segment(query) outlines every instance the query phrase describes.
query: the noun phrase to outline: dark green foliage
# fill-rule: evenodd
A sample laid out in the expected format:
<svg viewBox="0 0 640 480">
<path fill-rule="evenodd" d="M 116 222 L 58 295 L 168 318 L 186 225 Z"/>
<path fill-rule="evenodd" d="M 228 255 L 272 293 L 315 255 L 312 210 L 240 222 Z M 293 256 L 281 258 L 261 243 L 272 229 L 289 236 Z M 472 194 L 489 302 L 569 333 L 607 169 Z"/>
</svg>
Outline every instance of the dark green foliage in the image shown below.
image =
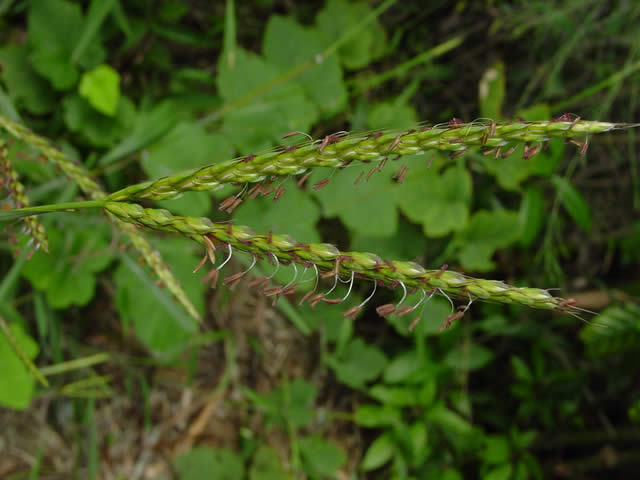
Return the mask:
<svg viewBox="0 0 640 480">
<path fill-rule="evenodd" d="M 520 307 L 473 303 L 463 317 L 440 332 L 453 307 L 442 295 L 425 302 L 411 315 L 378 317 L 376 307 L 401 300 L 402 290 L 379 287 L 371 301 L 372 280 L 340 278 L 330 298 L 348 298 L 340 305 L 297 305 L 316 282 L 315 271 L 260 261 L 232 291 L 223 278 L 251 267 L 252 257 L 235 250 L 213 291 L 200 281 L 213 266 L 192 273 L 205 251 L 193 242 L 158 233 L 152 242 L 205 322 L 201 325 L 177 302 L 101 212 L 42 216 L 49 239 L 49 254 L 39 250 L 28 260 L 30 244 L 20 241 L 21 255 L 14 258 L 11 242 L 23 223 L 0 224 L 0 315 L 16 345 L 0 332 L 0 404 L 28 426 L 18 410 L 37 409 L 69 448 L 76 441 L 72 470 L 54 471 L 69 454 L 55 449 L 41 435 L 41 459 L 32 465 L 8 451 L 15 478 L 100 476 L 105 465 L 124 479 L 135 475 L 126 465 L 166 463 L 178 480 L 206 478 L 265 480 L 348 478 L 525 480 L 563 474 L 568 478 L 632 478 L 638 470 L 640 309 L 637 266 L 640 261 L 640 174 L 637 132 L 629 130 L 570 139 L 553 138 L 530 156 L 537 143 L 493 151 L 481 144 L 459 156 L 443 152 L 389 157 L 383 172 L 370 170 L 377 164 L 351 163 L 344 168 L 315 169 L 303 186 L 283 177 L 283 197 L 245 198 L 230 214 L 221 204 L 245 185 L 186 193 L 179 199 L 141 202 L 173 213 L 250 226 L 256 233 L 290 235 L 302 244 L 331 242 L 343 251 L 374 252 L 384 258 L 416 262 L 454 277 L 459 271 L 520 286 L 554 286 L 598 312 L 580 319 Z M 32 0 L 0 4 L 0 115 L 49 138 L 110 192 L 152 179 L 307 140 L 303 134 L 283 139 L 288 132 L 306 132 L 319 142 L 332 132 L 414 128 L 418 120 L 446 124 L 455 116 L 475 127 L 497 121 L 594 120 L 637 123 L 640 7 L 636 2 L 456 2 L 380 1 L 246 2 Z M 63 203 L 94 195 L 95 182 L 70 183 L 34 148 L 0 127 L 0 139 L 32 205 Z M 271 286 L 294 284 L 295 295 L 263 300 L 248 282 L 272 274 Z M 42 386 L 14 348 L 38 366 L 50 386 Z M 212 407 L 206 430 L 192 437 L 192 426 Z M 403 305 L 417 305 L 422 294 L 409 291 Z M 217 265 L 227 258 L 226 245 L 216 245 Z M 355 321 L 341 314 L 365 302 Z M 0 208 L 12 208 L 10 195 L 2 196 Z M 332 279 L 320 282 L 319 293 L 329 291 Z M 131 449 L 127 463 L 112 455 Z M 463 290 L 458 300 L 464 309 L 469 298 Z M 392 176 L 406 166 L 402 181 Z"/>
</svg>

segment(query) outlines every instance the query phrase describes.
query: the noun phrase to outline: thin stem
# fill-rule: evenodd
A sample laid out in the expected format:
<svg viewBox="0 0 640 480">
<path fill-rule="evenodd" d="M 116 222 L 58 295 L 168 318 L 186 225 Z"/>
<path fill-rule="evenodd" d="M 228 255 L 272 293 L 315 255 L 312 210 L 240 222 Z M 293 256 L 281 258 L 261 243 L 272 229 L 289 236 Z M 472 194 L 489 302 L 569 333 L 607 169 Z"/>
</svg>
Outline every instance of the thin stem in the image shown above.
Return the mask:
<svg viewBox="0 0 640 480">
<path fill-rule="evenodd" d="M 106 202 L 102 200 L 90 200 L 92 201 L 72 202 L 53 204 L 0 211 L 0 221 L 3 221 L 35 215 L 60 211 L 66 211 L 93 208 L 103 208 Z"/>
</svg>

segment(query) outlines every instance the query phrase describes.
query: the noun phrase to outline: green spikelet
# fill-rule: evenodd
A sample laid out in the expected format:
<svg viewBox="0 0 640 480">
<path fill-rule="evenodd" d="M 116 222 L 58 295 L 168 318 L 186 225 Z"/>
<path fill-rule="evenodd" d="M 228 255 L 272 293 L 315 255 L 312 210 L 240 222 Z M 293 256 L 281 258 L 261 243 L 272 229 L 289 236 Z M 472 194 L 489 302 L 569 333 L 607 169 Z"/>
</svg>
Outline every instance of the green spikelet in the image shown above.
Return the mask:
<svg viewBox="0 0 640 480">
<path fill-rule="evenodd" d="M 319 141 L 238 159 L 230 160 L 127 187 L 108 196 L 111 201 L 129 201 L 137 199 L 152 199 L 156 200 L 172 198 L 184 192 L 214 190 L 227 183 L 252 183 L 261 182 L 272 176 L 283 176 L 303 174 L 312 168 L 321 167 L 342 168 L 354 162 L 380 161 L 387 157 L 422 154 L 430 150 L 446 151 L 455 156 L 473 147 L 485 148 L 486 152 L 499 154 L 501 149 L 511 144 L 527 143 L 524 154 L 527 159 L 539 152 L 542 143 L 554 138 L 578 138 L 623 127 L 619 124 L 576 120 L 572 121 L 562 118 L 557 121 L 520 122 L 481 124 L 465 124 L 454 122 L 441 126 L 426 127 L 404 131 L 388 131 L 375 134 L 342 136 L 330 135 Z"/>
</svg>

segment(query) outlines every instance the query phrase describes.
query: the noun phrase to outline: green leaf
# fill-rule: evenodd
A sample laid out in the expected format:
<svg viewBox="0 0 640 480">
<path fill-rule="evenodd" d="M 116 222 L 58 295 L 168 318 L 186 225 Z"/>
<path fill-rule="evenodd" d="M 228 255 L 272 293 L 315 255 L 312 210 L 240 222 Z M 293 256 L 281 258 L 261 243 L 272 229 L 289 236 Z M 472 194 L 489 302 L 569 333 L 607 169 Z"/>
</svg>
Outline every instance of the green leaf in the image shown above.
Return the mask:
<svg viewBox="0 0 640 480">
<path fill-rule="evenodd" d="M 372 428 L 386 426 L 390 426 L 401 423 L 401 410 L 395 409 L 388 406 L 382 406 L 376 405 L 364 404 L 358 406 L 354 415 L 354 421 L 360 426 Z"/>
<path fill-rule="evenodd" d="M 64 0 L 40 0 L 30 4 L 28 20 L 28 39 L 33 48 L 33 52 L 30 57 L 31 62 L 36 71 L 50 80 L 56 89 L 63 90 L 71 88 L 76 82 L 78 78 L 78 72 L 72 60 L 72 54 L 79 41 L 82 34 L 84 22 L 80 5 Z M 93 68 L 104 60 L 105 54 L 99 35 L 95 35 L 84 50 L 83 54 L 78 58 L 78 63 L 85 68 Z"/>
<path fill-rule="evenodd" d="M 387 359 L 383 352 L 376 347 L 368 345 L 360 338 L 356 338 L 349 343 L 343 350 L 338 357 L 332 356 L 327 359 L 327 362 L 341 382 L 346 384 L 354 388 L 359 388 L 363 387 L 365 383 L 374 379 L 382 372 L 387 363 Z"/>
<path fill-rule="evenodd" d="M 75 94 L 63 98 L 64 120 L 70 130 L 78 133 L 94 146 L 105 147 L 111 146 L 126 135 L 135 121 L 135 106 L 126 96 L 120 96 L 117 112 L 113 118 L 98 112 L 83 98 Z"/>
<path fill-rule="evenodd" d="M 510 361 L 515 374 L 518 379 L 527 382 L 531 382 L 533 379 L 533 375 L 530 369 L 524 360 L 517 356 L 512 355 Z"/>
<path fill-rule="evenodd" d="M 194 122 L 180 122 L 174 128 L 149 150 L 149 154 L 142 159 L 140 163 L 146 174 L 151 178 L 158 178 L 174 174 L 183 170 L 201 167 L 211 163 L 215 159 L 222 160 L 232 157 L 233 149 L 224 136 L 216 134 L 208 134 L 203 127 Z M 191 192 L 175 200 L 159 201 L 159 205 L 181 215 L 196 216 L 207 216 L 211 210 L 211 200 L 208 192 Z"/>
<path fill-rule="evenodd" d="M 504 210 L 490 211 L 481 210 L 474 214 L 468 227 L 462 232 L 458 233 L 454 239 L 454 244 L 463 246 L 457 255 L 466 270 L 481 271 L 491 271 L 496 265 L 490 260 L 496 249 L 507 247 L 518 239 L 519 229 L 518 213 Z"/>
<path fill-rule="evenodd" d="M 214 449 L 204 446 L 196 447 L 184 454 L 176 458 L 173 463 L 180 480 L 198 480 L 215 476 L 216 480 L 244 480 L 244 470 L 243 463 L 239 456 L 227 448 L 219 449 Z"/>
<path fill-rule="evenodd" d="M 99 29 L 107 15 L 115 5 L 117 0 L 92 0 L 87 13 L 87 18 L 83 25 L 82 32 L 78 39 L 71 56 L 72 61 L 76 62 L 83 57 L 86 50 L 97 37 L 99 34 Z"/>
<path fill-rule="evenodd" d="M 377 437 L 371 445 L 367 449 L 361 462 L 360 467 L 363 471 L 370 471 L 378 468 L 390 461 L 396 450 L 395 442 L 389 432 L 385 432 Z"/>
<path fill-rule="evenodd" d="M 457 413 L 446 408 L 443 404 L 439 403 L 429 410 L 427 414 L 428 419 L 441 427 L 445 430 L 454 435 L 465 436 L 471 436 L 474 432 L 473 426 L 470 423 Z"/>
<path fill-rule="evenodd" d="M 520 244 L 524 247 L 528 247 L 532 245 L 545 222 L 545 203 L 542 191 L 538 187 L 530 186 L 526 190 L 522 198 L 519 214 L 519 232 Z"/>
<path fill-rule="evenodd" d="M 391 128 L 398 129 L 414 127 L 418 122 L 418 115 L 414 107 L 404 102 L 400 103 L 396 101 L 391 101 L 387 102 L 380 102 L 373 105 L 370 110 L 367 117 L 367 121 L 370 128 L 375 130 L 380 129 Z"/>
<path fill-rule="evenodd" d="M 506 462 L 509 460 L 510 454 L 510 448 L 508 440 L 505 436 L 499 435 L 487 435 L 485 438 L 485 450 L 482 455 L 482 457 L 488 464 L 496 464 Z"/>
<path fill-rule="evenodd" d="M 313 59 L 323 49 L 323 39 L 319 31 L 315 28 L 301 26 L 292 17 L 282 17 L 278 15 L 271 15 L 268 20 L 263 42 L 263 51 L 266 60 L 276 66 L 282 71 L 286 71 Z M 303 88 L 306 94 L 317 106 L 322 116 L 326 117 L 342 110 L 347 103 L 347 92 L 342 79 L 342 73 L 337 56 L 334 55 L 323 59 L 322 63 L 316 63 L 295 79 Z"/>
<path fill-rule="evenodd" d="M 64 309 L 72 305 L 84 306 L 94 297 L 96 282 L 96 274 L 106 268 L 113 259 L 113 253 L 105 236 L 106 229 L 103 225 L 93 225 L 82 230 L 67 228 L 63 231 L 57 228 L 48 228 L 49 244 L 49 254 L 39 251 L 23 267 L 23 273 L 36 289 L 46 291 L 47 299 L 52 308 Z M 86 217 L 87 225 L 91 225 L 90 217 Z"/>
<path fill-rule="evenodd" d="M 0 330 L 0 365 L 2 365 L 2 376 L 0 392 L 0 405 L 11 408 L 22 410 L 26 409 L 29 405 L 33 395 L 34 389 L 34 377 L 27 367 L 16 354 L 5 335 Z M 20 324 L 14 322 L 8 326 L 16 342 L 27 357 L 32 360 L 38 355 L 39 348 L 34 339 L 25 332 Z"/>
<path fill-rule="evenodd" d="M 482 160 L 488 172 L 495 176 L 500 186 L 507 190 L 516 191 L 521 189 L 520 183 L 532 174 L 533 165 L 540 160 L 543 154 L 539 154 L 529 160 L 523 159 L 523 147 L 520 145 L 513 145 L 517 148 L 512 153 L 506 157 L 498 156 L 498 159 L 493 156 L 483 156 Z"/>
<path fill-rule="evenodd" d="M 484 475 L 483 474 L 482 480 L 507 480 L 511 479 L 512 472 L 513 468 L 511 464 L 504 464 L 493 469 Z"/>
<path fill-rule="evenodd" d="M 637 351 L 640 347 L 640 307 L 631 303 L 621 305 L 615 305 L 607 308 L 603 311 L 581 330 L 580 337 L 584 343 L 590 356 L 599 357 L 612 354 Z"/>
<path fill-rule="evenodd" d="M 354 251 L 369 251 L 374 252 L 381 257 L 387 259 L 413 259 L 419 257 L 424 254 L 426 242 L 420 228 L 400 218 L 397 230 L 393 235 L 382 237 L 375 236 L 375 237 L 364 235 L 358 232 L 352 232 L 351 236 L 350 249 Z"/>
<path fill-rule="evenodd" d="M 315 398 L 317 394 L 317 390 L 314 385 L 302 379 L 298 378 L 289 383 L 282 384 L 268 393 L 263 395 L 247 390 L 251 398 L 258 406 L 266 411 L 267 417 L 267 424 L 276 424 L 282 427 L 285 427 L 290 424 L 293 428 L 300 428 L 310 425 L 313 421 L 315 415 L 314 404 Z"/>
<path fill-rule="evenodd" d="M 527 121 L 545 121 L 551 119 L 551 110 L 549 105 L 545 103 L 539 103 L 523 109 L 519 110 L 516 114 L 517 116 L 522 118 Z"/>
<path fill-rule="evenodd" d="M 335 479 L 335 473 L 345 462 L 347 458 L 346 453 L 340 448 L 333 443 L 325 440 L 317 436 L 308 436 L 300 439 L 299 445 L 305 471 L 312 477 L 316 477 L 329 476 Z"/>
<path fill-rule="evenodd" d="M 502 110 L 505 97 L 506 89 L 505 70 L 504 65 L 500 60 L 486 70 L 481 79 L 479 85 L 479 108 L 481 117 L 490 118 L 494 120 L 499 120 L 502 116 Z"/>
<path fill-rule="evenodd" d="M 114 275 L 116 287 L 116 305 L 123 320 L 132 325 L 137 337 L 153 352 L 171 357 L 181 352 L 188 341 L 198 329 L 196 322 L 172 299 L 170 293 L 165 289 L 156 285 L 156 278 L 147 268 L 138 264 L 130 257 L 126 255 Z M 197 263 L 197 259 L 184 255 L 193 246 L 189 241 L 177 238 L 163 240 L 156 243 L 170 269 L 182 286 L 188 297 L 201 314 L 204 310 L 204 287 L 197 276 L 192 273 L 193 265 Z"/>
<path fill-rule="evenodd" d="M 445 364 L 454 369 L 467 370 L 473 370 L 481 368 L 491 362 L 494 357 L 493 352 L 486 347 L 475 343 L 466 342 L 449 351 L 445 357 Z"/>
<path fill-rule="evenodd" d="M 307 98 L 302 87 L 296 81 L 287 81 L 269 90 L 249 103 L 244 103 L 243 98 L 254 93 L 281 76 L 281 72 L 274 66 L 262 58 L 238 48 L 234 62 L 232 66 L 225 62 L 220 62 L 217 82 L 219 91 L 226 103 L 238 102 L 233 109 L 224 116 L 222 130 L 228 140 L 244 154 L 248 154 L 267 149 L 273 145 L 273 141 L 280 141 L 282 135 L 294 130 L 307 131 L 316 121 L 318 114 L 316 107 Z"/>
<path fill-rule="evenodd" d="M 289 477 L 285 469 L 284 469 L 278 456 L 274 449 L 262 444 L 255 453 L 251 467 L 249 471 L 249 480 L 289 480 Z"/>
<path fill-rule="evenodd" d="M 120 76 L 118 72 L 108 65 L 102 64 L 90 71 L 84 73 L 81 78 L 78 91 L 81 96 L 88 100 L 89 104 L 99 112 L 111 117 L 115 116 L 118 106 L 120 94 Z"/>
<path fill-rule="evenodd" d="M 424 232 L 428 237 L 441 237 L 453 231 L 459 231 L 467 226 L 472 187 L 471 177 L 467 170 L 461 167 L 454 166 L 440 172 L 435 164 L 429 169 L 428 159 L 424 156 L 418 156 L 419 162 L 411 162 L 403 184 L 395 186 L 394 197 L 401 210 L 405 213 L 410 220 L 422 224 Z"/>
<path fill-rule="evenodd" d="M 382 55 L 385 47 L 385 33 L 377 19 L 363 28 L 348 41 L 341 46 L 338 52 L 341 60 L 345 67 L 351 69 L 358 69 L 364 67 Z M 348 2 L 344 0 L 328 0 L 324 8 L 318 14 L 316 18 L 317 25 L 324 32 L 327 45 L 339 38 L 347 31 L 357 26 L 371 11 L 365 2 Z"/>
<path fill-rule="evenodd" d="M 556 175 L 552 175 L 551 180 L 558 194 L 560 201 L 574 221 L 588 234 L 591 230 L 591 214 L 589 206 L 580 192 L 564 178 Z"/>
<path fill-rule="evenodd" d="M 399 407 L 416 405 L 418 403 L 417 398 L 417 391 L 415 387 L 401 386 L 389 386 L 378 384 L 369 389 L 369 395 L 380 402 L 386 405 L 395 406 Z"/>
<path fill-rule="evenodd" d="M 420 308 L 420 320 L 412 332 L 409 331 L 409 326 L 415 318 L 413 315 L 406 315 L 401 317 L 395 316 L 388 317 L 387 321 L 392 324 L 398 333 L 405 336 L 416 335 L 422 336 L 427 335 L 441 335 L 440 328 L 446 318 L 451 312 L 451 307 L 449 303 L 446 299 L 434 296 L 431 300 L 425 302 Z M 410 304 L 408 300 L 406 303 Z"/>
<path fill-rule="evenodd" d="M 636 424 L 640 423 L 640 400 L 637 400 L 629 407 L 627 412 L 630 420 L 634 423 Z"/>
<path fill-rule="evenodd" d="M 271 229 L 275 232 L 285 232 L 295 238 L 310 242 L 318 242 L 322 240 L 314 227 L 320 217 L 320 211 L 317 205 L 306 192 L 301 191 L 294 182 L 285 182 L 286 193 L 275 203 L 271 197 L 264 198 L 248 199 L 234 212 L 234 220 L 240 224 L 249 225 L 257 232 L 267 232 Z"/>
<path fill-rule="evenodd" d="M 26 45 L 21 46 L 9 44 L 0 49 L 0 74 L 8 90 L 9 96 L 18 108 L 24 106 L 30 113 L 41 114 L 51 111 L 56 103 L 53 91 L 45 79 L 36 74 L 27 58 L 28 49 Z"/>
<path fill-rule="evenodd" d="M 417 351 L 413 349 L 401 353 L 395 357 L 390 361 L 385 369 L 383 377 L 385 382 L 390 383 L 397 383 L 405 381 L 421 368 Z"/>
<path fill-rule="evenodd" d="M 392 235 L 396 232 L 398 221 L 397 209 L 393 201 L 394 186 L 388 171 L 378 172 L 372 175 L 367 182 L 364 176 L 358 184 L 353 185 L 359 174 L 357 169 L 347 169 L 336 172 L 328 167 L 314 171 L 308 181 L 310 185 L 320 181 L 325 178 L 329 178 L 329 183 L 324 187 L 314 192 L 314 196 L 320 201 L 323 211 L 323 216 L 328 217 L 338 216 L 352 232 L 374 237 L 384 237 Z M 367 168 L 362 169 L 366 175 Z"/>
</svg>

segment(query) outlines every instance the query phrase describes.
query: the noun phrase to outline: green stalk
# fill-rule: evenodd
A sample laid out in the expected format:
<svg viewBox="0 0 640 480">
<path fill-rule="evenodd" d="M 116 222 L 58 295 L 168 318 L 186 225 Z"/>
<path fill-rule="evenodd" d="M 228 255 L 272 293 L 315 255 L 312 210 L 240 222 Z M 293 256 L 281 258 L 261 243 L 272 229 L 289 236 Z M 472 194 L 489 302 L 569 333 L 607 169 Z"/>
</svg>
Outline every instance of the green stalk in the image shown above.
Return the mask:
<svg viewBox="0 0 640 480">
<path fill-rule="evenodd" d="M 90 200 L 92 201 L 71 202 L 28 207 L 16 209 L 6 210 L 0 210 L 0 221 L 10 220 L 30 216 L 63 211 L 73 211 L 92 208 L 102 208 L 106 205 L 104 200 Z"/>
<path fill-rule="evenodd" d="M 311 168 L 324 167 L 342 168 L 353 162 L 365 162 L 379 161 L 388 157 L 423 154 L 430 150 L 446 151 L 456 156 L 473 147 L 480 147 L 499 156 L 501 149 L 513 143 L 537 143 L 538 147 L 552 138 L 574 138 L 610 131 L 623 125 L 605 122 L 582 121 L 578 119 L 574 121 L 553 121 L 486 123 L 463 124 L 452 122 L 443 125 L 403 131 L 391 130 L 368 135 L 358 134 L 344 137 L 330 136 L 321 141 L 311 142 L 302 145 L 226 161 L 127 187 L 108 196 L 109 201 L 127 201 L 141 199 L 161 200 L 175 197 L 184 192 L 214 190 L 227 183 L 252 183 L 261 182 L 272 176 L 283 176 L 304 174 Z M 534 146 L 524 150 L 527 158 L 533 156 L 539 149 Z"/>
<path fill-rule="evenodd" d="M 275 258 L 282 263 L 294 262 L 308 267 L 315 266 L 320 272 L 331 272 L 331 275 L 356 276 L 392 287 L 402 284 L 406 287 L 424 291 L 429 290 L 468 301 L 483 301 L 507 304 L 517 304 L 560 312 L 572 312 L 572 302 L 556 297 L 541 289 L 515 287 L 499 281 L 473 278 L 454 271 L 440 270 L 426 270 L 416 263 L 399 261 L 384 261 L 374 254 L 359 252 L 341 252 L 333 245 L 321 243 L 299 243 L 286 235 L 253 233 L 248 227 L 228 224 L 216 224 L 206 218 L 196 217 L 175 216 L 166 210 L 144 208 L 140 205 L 107 201 L 105 205 L 106 210 L 121 220 L 156 230 L 173 232 L 194 239 L 206 247 L 215 239 L 237 250 L 261 257 Z"/>
</svg>

